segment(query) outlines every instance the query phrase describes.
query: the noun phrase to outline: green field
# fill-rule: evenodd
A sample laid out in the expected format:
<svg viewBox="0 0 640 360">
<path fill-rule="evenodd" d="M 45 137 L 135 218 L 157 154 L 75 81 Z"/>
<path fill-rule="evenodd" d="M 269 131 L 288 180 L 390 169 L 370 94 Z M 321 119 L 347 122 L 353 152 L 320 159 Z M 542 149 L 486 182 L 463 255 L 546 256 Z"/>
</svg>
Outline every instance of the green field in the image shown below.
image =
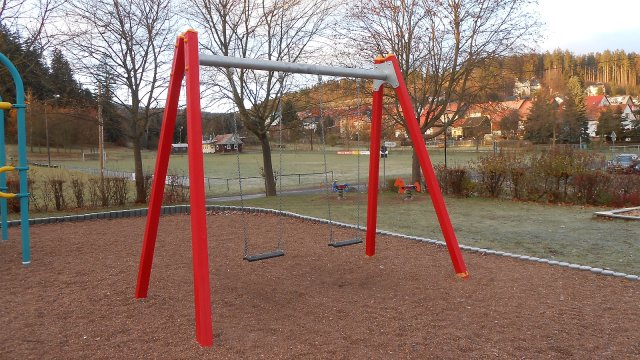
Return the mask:
<svg viewBox="0 0 640 360">
<path fill-rule="evenodd" d="M 273 150 L 272 157 L 275 172 L 290 175 L 282 178 L 283 189 L 306 188 L 320 186 L 324 181 L 325 158 L 330 181 L 331 175 L 340 182 L 354 184 L 358 178 L 358 166 L 360 170 L 360 183 L 365 182 L 368 175 L 369 157 L 365 155 L 337 155 L 338 148 L 330 148 L 324 153 L 320 150 L 313 151 Z M 204 154 L 204 164 L 208 196 L 220 196 L 237 194 L 239 191 L 237 158 L 235 154 Z M 249 193 L 264 192 L 264 181 L 261 177 L 262 155 L 258 149 L 249 148 L 240 155 L 240 173 L 243 178 L 256 177 L 243 180 L 243 191 Z M 407 177 L 411 172 L 411 152 L 409 148 L 395 148 L 390 151 L 389 157 L 380 166 L 380 176 L 388 178 Z M 110 170 L 132 172 L 134 167 L 131 150 L 123 148 L 110 148 L 107 153 L 107 161 L 104 167 Z M 95 160 L 82 161 L 81 153 L 74 152 L 55 158 L 54 164 L 67 168 L 99 169 L 99 162 Z M 476 152 L 468 148 L 463 151 L 448 151 L 447 162 L 450 166 L 465 165 L 483 155 L 486 151 Z M 188 157 L 184 154 L 174 154 L 170 157 L 169 174 L 188 175 Z M 155 151 L 143 151 L 143 167 L 148 175 L 153 173 L 156 156 Z M 444 163 L 444 151 L 436 148 L 429 151 L 434 164 Z M 43 162 L 43 153 L 35 153 L 35 158 Z M 293 174 L 313 174 L 297 176 Z"/>
<path fill-rule="evenodd" d="M 448 197 L 447 202 L 459 241 L 463 244 L 601 267 L 634 274 L 640 274 L 640 265 L 636 258 L 640 256 L 640 222 L 595 219 L 592 213 L 603 209 L 580 206 L 548 205 L 479 198 L 458 198 Z M 386 192 L 381 195 L 378 225 L 381 229 L 431 238 L 442 239 L 438 224 L 428 197 L 420 194 L 414 201 L 403 201 L 398 193 Z M 206 184 L 209 197 L 238 194 L 237 155 L 206 154 L 205 159 L 205 175 L 228 180 L 228 189 L 226 180 L 211 180 Z M 319 151 L 282 151 L 283 174 L 316 173 L 324 171 L 323 153 Z M 282 197 L 283 210 L 325 218 L 328 213 L 326 195 L 298 195 Z M 366 209 L 364 194 L 348 193 L 348 200 L 340 201 L 331 193 L 330 201 L 334 220 L 353 224 L 357 222 L 358 202 L 362 203 L 360 222 L 364 225 Z M 240 158 L 242 177 L 258 177 L 242 181 L 245 193 L 259 193 L 263 191 L 263 181 L 260 175 L 261 155 L 256 149 L 248 149 Z M 326 152 L 328 170 L 341 182 L 354 183 L 357 177 L 358 157 L 354 155 L 336 155 L 337 148 Z M 407 150 L 392 149 L 386 161 L 384 175 L 390 179 L 400 176 L 407 177 L 410 173 L 411 152 Z M 80 152 L 52 152 L 55 164 L 65 167 L 98 169 L 98 160 L 82 161 Z M 108 151 L 107 169 L 132 171 L 133 163 L 130 149 L 114 148 Z M 312 175 L 283 177 L 283 191 L 299 188 L 322 188 L 324 175 Z M 483 155 L 467 148 L 464 152 L 459 149 L 448 152 L 448 165 L 465 165 Z M 187 175 L 187 155 L 171 155 L 170 174 Z M 247 205 L 279 209 L 281 200 L 272 198 L 245 200 Z M 34 176 L 43 178 L 71 172 L 64 170 L 34 168 Z M 151 174 L 155 161 L 155 152 L 145 151 L 143 155 L 145 171 Z M 365 182 L 368 175 L 368 156 L 360 156 L 361 182 Z M 434 164 L 444 162 L 443 149 L 429 149 Z M 30 153 L 32 161 L 44 162 L 46 152 Z M 279 170 L 280 153 L 276 150 L 273 154 L 274 169 Z M 383 175 L 383 164 L 379 175 Z"/>
</svg>

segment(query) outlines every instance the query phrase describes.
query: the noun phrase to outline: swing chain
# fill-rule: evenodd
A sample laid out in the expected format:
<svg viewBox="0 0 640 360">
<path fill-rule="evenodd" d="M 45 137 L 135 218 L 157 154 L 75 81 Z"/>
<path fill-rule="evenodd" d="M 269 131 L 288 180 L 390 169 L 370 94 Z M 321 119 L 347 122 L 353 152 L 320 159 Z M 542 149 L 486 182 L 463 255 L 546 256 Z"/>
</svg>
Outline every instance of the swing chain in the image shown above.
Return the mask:
<svg viewBox="0 0 640 360">
<path fill-rule="evenodd" d="M 357 212 L 357 229 L 361 230 L 360 222 L 361 218 L 360 210 L 361 211 L 362 200 L 361 191 L 357 188 L 361 186 L 360 184 L 360 147 L 360 127 L 358 127 L 356 137 L 358 151 L 357 158 L 357 173 L 356 192 L 358 193 Z M 359 120 L 362 115 L 362 109 L 361 86 L 361 79 L 357 77 L 356 82 L 356 95 L 358 100 L 357 105 L 357 114 Z"/>
<path fill-rule="evenodd" d="M 239 144 L 236 148 L 236 155 L 237 171 L 241 206 L 242 216 L 244 216 L 245 212 L 245 207 L 243 193 L 241 172 L 240 163 L 240 147 Z M 245 258 L 249 255 L 249 246 L 247 225 L 246 221 L 242 221 L 244 247 L 243 248 Z M 237 112 L 239 112 L 239 107 L 236 107 L 238 111 L 233 113 L 234 133 L 234 141 L 241 139 L 238 132 L 237 117 Z"/>
<path fill-rule="evenodd" d="M 283 168 L 283 152 L 282 133 L 283 129 L 282 125 L 284 118 L 282 111 L 282 94 L 279 99 L 278 105 L 279 117 L 279 140 L 278 144 L 279 150 L 279 163 L 278 184 L 278 189 L 277 193 L 279 205 L 279 210 L 281 214 L 279 224 L 279 231 L 277 243 L 277 249 L 284 251 L 283 237 L 284 229 L 284 216 L 282 216 L 283 206 L 283 200 L 282 198 L 283 194 L 282 190 Z M 284 90 L 284 76 L 281 72 L 278 77 L 280 82 L 281 94 Z"/>
<path fill-rule="evenodd" d="M 325 182 L 325 191 L 327 200 L 328 214 L 329 227 L 330 239 L 330 244 L 335 244 L 335 241 L 333 231 L 333 224 L 331 210 L 331 206 L 329 184 L 328 173 L 327 168 L 326 141 L 325 137 L 326 137 L 324 113 L 323 102 L 323 90 L 324 89 L 320 88 L 320 95 L 319 110 L 321 130 L 322 146 L 323 159 Z M 322 75 L 318 74 L 318 82 L 321 88 L 322 86 Z"/>
</svg>

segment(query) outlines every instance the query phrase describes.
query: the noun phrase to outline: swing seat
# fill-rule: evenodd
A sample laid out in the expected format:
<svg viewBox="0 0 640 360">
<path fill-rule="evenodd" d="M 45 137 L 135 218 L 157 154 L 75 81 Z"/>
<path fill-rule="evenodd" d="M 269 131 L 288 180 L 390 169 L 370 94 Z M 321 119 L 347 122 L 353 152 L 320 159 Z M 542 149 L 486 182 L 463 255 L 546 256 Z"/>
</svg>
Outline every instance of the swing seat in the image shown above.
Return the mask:
<svg viewBox="0 0 640 360">
<path fill-rule="evenodd" d="M 277 257 L 284 256 L 284 251 L 282 250 L 274 250 L 274 251 L 263 253 L 252 255 L 248 255 L 244 257 L 244 260 L 251 262 L 256 261 L 264 260 Z"/>
<path fill-rule="evenodd" d="M 353 245 L 357 244 L 362 243 L 362 239 L 356 238 L 353 239 L 345 240 L 332 243 L 328 244 L 330 246 L 335 248 Z"/>
</svg>

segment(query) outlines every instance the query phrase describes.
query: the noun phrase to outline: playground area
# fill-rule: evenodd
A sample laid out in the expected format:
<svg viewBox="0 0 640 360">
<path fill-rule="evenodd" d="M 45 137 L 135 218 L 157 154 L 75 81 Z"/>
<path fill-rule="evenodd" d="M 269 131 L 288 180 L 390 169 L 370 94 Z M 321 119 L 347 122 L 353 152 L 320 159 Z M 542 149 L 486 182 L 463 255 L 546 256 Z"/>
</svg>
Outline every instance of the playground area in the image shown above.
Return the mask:
<svg viewBox="0 0 640 360">
<path fill-rule="evenodd" d="M 264 214 L 239 214 L 232 211 L 207 214 L 214 339 L 214 347 L 203 348 L 194 340 L 193 291 L 189 216 L 182 214 L 161 217 L 155 258 L 148 299 L 137 300 L 133 297 L 145 217 L 39 225 L 31 226 L 33 262 L 29 267 L 21 267 L 18 228 L 10 228 L 10 241 L 2 244 L 0 267 L 3 277 L 0 316 L 4 320 L 0 338 L 0 358 L 348 358 L 386 359 L 391 358 L 441 359 L 454 358 L 632 358 L 640 356 L 640 344 L 636 335 L 640 323 L 637 282 L 505 257 L 463 252 L 471 277 L 464 282 L 455 276 L 446 248 L 389 236 L 379 236 L 377 256 L 366 258 L 362 244 L 338 249 L 328 247 L 329 227 L 325 224 Z M 275 245 L 281 225 L 286 236 L 286 256 L 253 263 L 242 261 L 242 221 L 246 223 L 253 251 L 268 250 Z M 353 238 L 355 230 L 333 227 L 335 238 Z"/>
</svg>

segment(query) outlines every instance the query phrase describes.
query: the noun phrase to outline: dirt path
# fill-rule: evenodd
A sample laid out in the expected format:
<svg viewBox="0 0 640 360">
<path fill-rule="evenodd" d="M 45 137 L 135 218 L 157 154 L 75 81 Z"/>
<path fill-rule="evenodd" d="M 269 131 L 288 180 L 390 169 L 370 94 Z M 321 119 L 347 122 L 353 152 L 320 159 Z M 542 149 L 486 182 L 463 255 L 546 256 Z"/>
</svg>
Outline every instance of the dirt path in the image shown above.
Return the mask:
<svg viewBox="0 0 640 360">
<path fill-rule="evenodd" d="M 187 214 L 162 217 L 148 300 L 137 301 L 133 299 L 144 219 L 136 218 L 32 226 L 33 262 L 29 268 L 21 268 L 18 229 L 10 228 L 11 241 L 0 244 L 0 358 L 162 358 L 173 359 L 214 358 L 313 358 L 352 359 L 545 358 L 616 359 L 640 357 L 640 311 L 638 306 L 639 282 L 506 258 L 464 253 L 472 278 L 466 282 L 456 279 L 444 248 L 390 237 L 379 237 L 378 255 L 366 259 L 361 245 L 338 249 L 327 247 L 329 226 L 263 214 L 218 213 L 208 217 L 214 338 L 214 348 L 201 349 L 194 340 L 190 223 Z M 279 227 L 284 226 L 287 256 L 251 264 L 242 260 L 242 223 L 246 223 L 253 248 L 270 249 L 276 242 Z M 353 238 L 352 230 L 334 229 L 338 239 Z"/>
</svg>

